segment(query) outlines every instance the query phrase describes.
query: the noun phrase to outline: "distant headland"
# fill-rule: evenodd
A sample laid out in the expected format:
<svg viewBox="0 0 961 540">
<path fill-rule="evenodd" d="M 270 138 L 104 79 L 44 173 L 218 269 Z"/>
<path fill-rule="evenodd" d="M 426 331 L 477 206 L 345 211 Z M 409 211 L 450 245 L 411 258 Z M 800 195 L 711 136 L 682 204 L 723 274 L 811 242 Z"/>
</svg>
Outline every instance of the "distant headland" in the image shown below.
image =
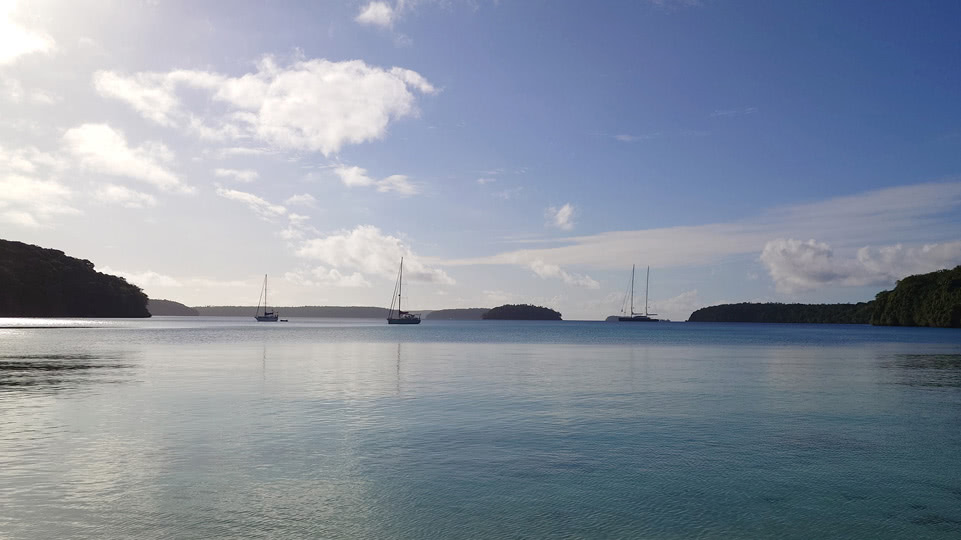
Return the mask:
<svg viewBox="0 0 961 540">
<path fill-rule="evenodd" d="M 876 325 L 899 326 L 921 326 L 961 328 L 961 264 L 953 269 L 906 277 L 898 282 L 894 290 L 881 292 L 876 295 L 870 323 Z"/>
<path fill-rule="evenodd" d="M 489 312 L 491 308 L 461 308 L 457 309 L 444 309 L 432 311 L 427 314 L 426 319 L 433 320 L 482 320 L 485 314 Z"/>
<path fill-rule="evenodd" d="M 148 298 L 140 288 L 119 277 L 97 272 L 92 262 L 68 256 L 61 251 L 14 241 L 0 240 L 0 317 L 99 317 L 110 318 L 133 317 L 151 317 L 147 307 Z"/>
<path fill-rule="evenodd" d="M 851 304 L 802 304 L 756 303 L 724 304 L 698 309 L 690 315 L 689 322 L 739 322 L 867 324 L 883 326 L 920 326 L 961 328 L 961 265 L 951 269 L 910 276 L 898 281 L 894 290 L 878 292 L 874 301 Z"/>
<path fill-rule="evenodd" d="M 544 307 L 527 304 L 507 304 L 493 308 L 483 315 L 483 320 L 563 320 L 560 312 Z"/>
<path fill-rule="evenodd" d="M 156 316 L 198 316 L 199 314 L 197 310 L 175 301 L 160 299 L 149 299 L 147 308 L 151 315 Z"/>
<path fill-rule="evenodd" d="M 763 323 L 816 323 L 839 324 L 868 324 L 874 309 L 874 301 L 854 304 L 818 304 L 750 303 L 722 304 L 698 309 L 690 315 L 688 322 L 740 322 Z"/>
</svg>

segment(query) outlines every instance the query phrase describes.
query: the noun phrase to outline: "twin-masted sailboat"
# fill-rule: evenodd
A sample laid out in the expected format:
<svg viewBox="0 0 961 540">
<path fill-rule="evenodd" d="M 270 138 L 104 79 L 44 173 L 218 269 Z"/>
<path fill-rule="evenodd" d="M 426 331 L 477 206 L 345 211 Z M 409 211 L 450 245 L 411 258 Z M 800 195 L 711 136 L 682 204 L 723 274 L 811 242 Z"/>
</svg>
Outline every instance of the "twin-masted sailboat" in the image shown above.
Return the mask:
<svg viewBox="0 0 961 540">
<path fill-rule="evenodd" d="M 657 322 L 658 319 L 651 317 L 657 315 L 648 312 L 648 292 L 650 268 L 647 268 L 647 277 L 645 289 L 645 308 L 643 314 L 635 313 L 634 308 L 634 298 L 635 266 L 632 264 L 632 272 L 630 292 L 630 310 L 629 315 L 626 314 L 618 317 L 618 321 L 623 322 Z M 623 308 L 621 313 L 624 313 Z"/>
<path fill-rule="evenodd" d="M 256 312 L 255 313 L 255 319 L 259 322 L 277 322 L 279 318 L 279 312 L 269 310 L 267 303 L 267 274 L 265 274 L 264 281 Z M 263 305 L 263 313 L 261 313 L 261 301 Z"/>
<path fill-rule="evenodd" d="M 397 282 L 396 281 L 394 292 L 388 314 L 387 319 L 388 324 L 419 324 L 421 320 L 419 315 L 407 312 L 401 309 L 403 271 L 403 257 L 401 257 L 400 266 Z M 396 301 L 396 310 L 394 309 Z"/>
</svg>

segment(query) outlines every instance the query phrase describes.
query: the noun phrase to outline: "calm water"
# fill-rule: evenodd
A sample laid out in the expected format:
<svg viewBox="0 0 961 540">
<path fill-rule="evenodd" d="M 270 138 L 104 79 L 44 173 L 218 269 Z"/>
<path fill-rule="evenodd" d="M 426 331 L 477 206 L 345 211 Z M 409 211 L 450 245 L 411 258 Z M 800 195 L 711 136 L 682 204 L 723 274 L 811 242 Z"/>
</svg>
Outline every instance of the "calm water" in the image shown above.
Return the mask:
<svg viewBox="0 0 961 540">
<path fill-rule="evenodd" d="M 228 537 L 403 538 L 961 538 L 961 332 L 952 330 L 790 325 L 430 322 L 414 327 L 387 326 L 380 321 L 309 321 L 259 325 L 246 319 L 160 318 L 143 321 L 49 321 L 0 319 L 0 358 L 0 538 L 199 538 Z"/>
</svg>

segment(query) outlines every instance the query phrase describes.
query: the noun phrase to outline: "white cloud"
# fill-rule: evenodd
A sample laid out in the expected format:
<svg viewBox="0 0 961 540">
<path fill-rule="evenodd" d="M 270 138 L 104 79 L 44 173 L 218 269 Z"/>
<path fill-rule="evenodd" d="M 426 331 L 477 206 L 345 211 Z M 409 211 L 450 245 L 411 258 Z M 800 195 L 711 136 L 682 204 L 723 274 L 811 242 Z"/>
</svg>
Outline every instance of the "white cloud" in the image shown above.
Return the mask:
<svg viewBox="0 0 961 540">
<path fill-rule="evenodd" d="M 441 269 L 430 267 L 399 238 L 384 234 L 376 227 L 369 225 L 361 225 L 350 231 L 345 231 L 305 241 L 297 251 L 298 256 L 319 261 L 334 268 L 347 271 L 357 271 L 370 275 L 392 278 L 396 275 L 400 258 L 404 256 L 404 270 L 405 280 L 443 284 L 453 284 L 454 280 Z"/>
<path fill-rule="evenodd" d="M 508 188 L 498 192 L 496 192 L 492 195 L 503 200 L 509 200 L 513 199 L 519 195 L 523 190 L 523 186 L 518 186 L 516 187 Z"/>
<path fill-rule="evenodd" d="M 403 196 L 409 196 L 419 193 L 419 188 L 415 185 L 411 183 L 406 175 L 391 175 L 376 183 L 378 192 L 395 192 Z"/>
<path fill-rule="evenodd" d="M 57 215 L 74 215 L 82 213 L 70 204 L 74 194 L 72 190 L 56 178 L 63 168 L 63 162 L 55 156 L 41 151 L 34 147 L 15 149 L 6 149 L 0 145 L 0 221 L 11 224 L 27 227 L 45 227 L 50 225 L 49 221 Z"/>
<path fill-rule="evenodd" d="M 202 139 L 206 140 L 219 142 L 228 140 L 245 138 L 247 136 L 245 128 L 242 124 L 232 123 L 231 119 L 224 121 L 220 121 L 214 120 L 215 125 L 211 125 L 201 118 L 191 114 L 188 118 L 186 125 L 186 131 L 197 136 Z M 232 120 L 243 120 L 246 118 L 241 115 L 235 115 Z"/>
<path fill-rule="evenodd" d="M 671 11 L 676 9 L 697 7 L 702 5 L 702 0 L 647 0 L 649 4 L 666 11 Z"/>
<path fill-rule="evenodd" d="M 195 278 L 185 279 L 185 283 L 189 286 L 202 289 L 212 288 L 233 289 L 248 289 L 252 288 L 253 281 L 247 280 L 220 280 L 205 278 Z"/>
<path fill-rule="evenodd" d="M 285 200 L 285 204 L 290 205 L 297 205 L 311 207 L 315 205 L 316 199 L 312 195 L 308 193 L 294 195 Z"/>
<path fill-rule="evenodd" d="M 334 169 L 334 173 L 339 177 L 344 185 L 350 187 L 356 187 L 369 186 L 375 184 L 376 180 L 370 177 L 365 169 L 355 166 L 339 166 Z"/>
<path fill-rule="evenodd" d="M 812 240 L 804 241 L 779 239 L 767 243 L 760 256 L 760 260 L 767 268 L 778 289 L 783 292 L 792 292 L 814 288 L 819 285 L 842 282 L 856 270 L 851 261 L 834 261 L 833 252 L 827 244 Z"/>
<path fill-rule="evenodd" d="M 52 105 L 61 102 L 62 100 L 61 96 L 47 91 L 35 89 L 29 92 L 27 95 L 28 100 L 33 103 L 44 105 Z"/>
<path fill-rule="evenodd" d="M 178 112 L 180 104 L 175 94 L 174 81 L 167 79 L 164 75 L 156 73 L 140 73 L 126 77 L 110 71 L 99 71 L 94 74 L 94 87 L 101 96 L 113 98 L 124 101 L 143 116 L 162 125 L 169 126 L 174 125 L 174 117 Z"/>
<path fill-rule="evenodd" d="M 219 187 L 216 190 L 217 195 L 227 199 L 237 201 L 243 203 L 252 211 L 263 219 L 268 221 L 286 214 L 286 208 L 282 206 L 273 204 L 258 196 L 245 192 Z"/>
<path fill-rule="evenodd" d="M 569 273 L 556 265 L 544 263 L 543 261 L 538 260 L 530 263 L 529 267 L 535 274 L 544 279 L 551 278 L 557 278 L 562 279 L 565 284 L 572 285 L 592 289 L 598 289 L 600 284 L 589 276 L 575 273 Z"/>
<path fill-rule="evenodd" d="M 391 175 L 381 180 L 377 180 L 369 176 L 368 172 L 364 169 L 356 166 L 342 166 L 335 167 L 334 172 L 341 180 L 344 185 L 350 187 L 357 187 L 376 186 L 377 192 L 395 192 L 403 196 L 409 196 L 419 193 L 419 187 L 415 184 L 411 183 L 406 175 Z"/>
<path fill-rule="evenodd" d="M 647 134 L 637 135 L 625 134 L 621 134 L 613 135 L 613 138 L 618 141 L 628 143 L 645 140 L 650 140 L 657 139 L 663 137 L 663 134 L 659 133 L 651 133 Z"/>
<path fill-rule="evenodd" d="M 61 97 L 45 90 L 31 89 L 33 90 L 24 89 L 23 84 L 19 80 L 12 77 L 4 77 L 0 82 L 0 100 L 7 101 L 18 105 L 22 103 L 33 103 L 39 105 L 52 105 L 62 101 Z"/>
<path fill-rule="evenodd" d="M 8 77 L 0 80 L 0 93 L 4 100 L 14 103 L 18 103 L 22 102 L 24 95 L 24 90 L 22 84 L 19 80 Z"/>
<path fill-rule="evenodd" d="M 143 208 L 156 205 L 156 200 L 154 196 L 144 193 L 135 191 L 125 187 L 113 184 L 105 184 L 97 189 L 95 193 L 98 200 L 123 206 L 129 208 Z"/>
<path fill-rule="evenodd" d="M 396 14 L 394 8 L 386 2 L 380 1 L 373 1 L 363 7 L 355 19 L 358 23 L 383 27 L 388 28 L 392 27 Z"/>
<path fill-rule="evenodd" d="M 432 95 L 436 90 L 423 76 L 413 71 L 397 67 L 386 69 L 368 65 L 360 60 L 333 62 L 324 59 L 302 60 L 283 67 L 268 56 L 261 60 L 256 72 L 235 77 L 195 70 L 179 70 L 163 73 L 151 72 L 126 75 L 101 70 L 94 75 L 94 85 L 102 96 L 124 101 L 142 115 L 162 125 L 179 127 L 208 138 L 229 139 L 251 137 L 281 148 L 300 150 L 319 151 L 326 155 L 337 152 L 346 144 L 356 144 L 383 138 L 390 121 L 417 114 L 414 91 Z M 205 110 L 204 115 L 187 112 L 178 94 L 183 87 L 208 92 L 212 100 L 225 106 L 226 112 L 215 107 Z"/>
<path fill-rule="evenodd" d="M 952 239 L 932 237 L 932 233 L 941 235 L 958 229 L 954 220 L 961 203 L 961 182 L 918 184 L 884 189 L 807 204 L 776 208 L 751 218 L 736 222 L 625 231 L 614 231 L 554 240 L 545 247 L 515 250 L 484 257 L 446 261 L 446 264 L 508 264 L 526 266 L 537 260 L 563 267 L 576 266 L 592 268 L 623 269 L 638 261 L 650 262 L 655 268 L 713 263 L 734 255 L 759 255 L 769 240 L 779 238 L 814 237 L 853 257 L 857 249 L 867 245 L 882 245 L 896 239 L 907 245 Z"/>
<path fill-rule="evenodd" d="M 182 183 L 178 177 L 165 166 L 173 161 L 173 153 L 162 143 L 147 142 L 137 147 L 129 147 L 123 133 L 105 124 L 85 124 L 66 131 L 63 138 L 64 147 L 80 166 L 94 172 L 138 180 L 149 183 L 160 189 L 188 193 L 194 189 Z"/>
<path fill-rule="evenodd" d="M 298 285 L 309 287 L 346 287 L 350 288 L 369 287 L 372 285 L 358 272 L 354 272 L 350 274 L 344 274 L 335 269 L 330 269 L 322 266 L 318 266 L 309 270 L 300 270 L 293 272 L 288 272 L 284 274 L 284 279 Z"/>
<path fill-rule="evenodd" d="M 477 183 L 481 185 L 485 185 L 491 183 L 496 182 L 496 178 L 482 177 L 476 180 Z"/>
<path fill-rule="evenodd" d="M 60 182 L 49 180 L 43 180 L 21 174 L 0 172 L 0 221 L 24 227 L 42 227 L 50 225 L 46 222 L 54 216 L 80 214 L 79 210 L 70 206 L 69 201 L 73 194 L 69 188 Z"/>
<path fill-rule="evenodd" d="M 214 172 L 215 175 L 222 178 L 229 178 L 239 182 L 248 183 L 252 182 L 258 178 L 259 174 L 257 171 L 249 169 L 238 170 L 238 169 L 217 168 Z"/>
<path fill-rule="evenodd" d="M 564 230 L 572 230 L 574 226 L 573 217 L 575 209 L 569 202 L 559 208 L 553 207 L 549 207 L 546 211 L 546 215 L 548 219 L 548 225 Z"/>
<path fill-rule="evenodd" d="M 291 212 L 287 214 L 288 220 L 288 226 L 279 234 L 286 240 L 299 240 L 308 234 L 318 234 L 318 231 L 313 227 L 306 224 L 310 217 Z"/>
<path fill-rule="evenodd" d="M 35 147 L 28 147 L 17 149 L 7 149 L 0 145 L 0 171 L 11 172 L 9 171 L 27 174 L 32 174 L 42 169 L 46 169 L 50 172 L 58 172 L 63 169 L 64 164 L 60 158 L 54 155 L 47 153 L 41 151 Z"/>
<path fill-rule="evenodd" d="M 812 240 L 779 239 L 768 242 L 761 253 L 760 259 L 767 269 L 778 290 L 787 293 L 793 293 L 831 285 L 855 286 L 891 284 L 899 279 L 912 274 L 925 273 L 961 264 L 961 241 L 925 245 L 918 247 L 906 247 L 900 244 L 877 248 L 868 246 L 858 250 L 856 258 L 836 257 L 829 244 Z"/>
<path fill-rule="evenodd" d="M 697 309 L 704 307 L 705 303 L 700 298 L 697 290 L 689 290 L 671 298 L 660 300 L 653 300 L 650 304 L 651 312 L 662 319 L 669 319 L 675 321 L 685 321 L 689 318 L 691 313 Z"/>
<path fill-rule="evenodd" d="M 166 287 L 180 287 L 184 284 L 172 277 L 149 270 L 141 272 L 132 272 L 120 270 L 116 270 L 108 266 L 96 269 L 100 272 L 121 277 L 131 283 L 143 288 L 155 286 Z"/>
<path fill-rule="evenodd" d="M 490 306 L 495 306 L 520 302 L 520 298 L 518 295 L 502 290 L 485 290 L 481 293 L 484 299 Z"/>
<path fill-rule="evenodd" d="M 744 107 L 746 108 L 734 109 L 729 109 L 717 110 L 713 111 L 710 115 L 712 117 L 729 117 L 747 115 L 754 114 L 759 110 L 755 107 Z"/>
<path fill-rule="evenodd" d="M 906 276 L 930 272 L 939 269 L 950 268 L 961 264 L 961 241 L 927 244 L 912 247 L 899 244 L 880 247 L 864 247 L 858 250 L 857 260 L 869 273 L 880 276 L 884 276 L 884 282 L 891 283 Z"/>
<path fill-rule="evenodd" d="M 259 156 L 274 153 L 274 151 L 268 148 L 250 147 L 229 147 L 218 149 L 215 153 L 218 157 L 222 158 L 230 156 Z"/>
<path fill-rule="evenodd" d="M 23 56 L 35 53 L 49 54 L 55 50 L 55 41 L 47 34 L 28 29 L 15 22 L 14 15 L 17 11 L 18 2 L 8 0 L 0 2 L 0 66 L 13 63 Z"/>
</svg>

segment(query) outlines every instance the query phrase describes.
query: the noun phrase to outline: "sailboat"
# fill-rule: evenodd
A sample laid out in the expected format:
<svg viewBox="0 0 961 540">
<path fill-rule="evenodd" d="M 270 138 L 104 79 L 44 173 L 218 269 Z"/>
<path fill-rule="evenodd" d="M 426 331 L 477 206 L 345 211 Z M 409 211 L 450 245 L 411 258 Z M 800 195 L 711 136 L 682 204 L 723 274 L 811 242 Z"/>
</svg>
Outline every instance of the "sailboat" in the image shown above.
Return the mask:
<svg viewBox="0 0 961 540">
<path fill-rule="evenodd" d="M 403 257 L 401 257 L 400 266 L 397 282 L 394 290 L 397 294 L 393 296 L 387 319 L 388 324 L 418 324 L 422 321 L 418 315 L 401 310 L 402 288 L 403 264 Z M 396 300 L 396 312 L 394 309 Z"/>
<path fill-rule="evenodd" d="M 619 316 L 617 321 L 626 322 L 656 322 L 659 320 L 652 317 L 653 313 L 648 313 L 648 298 L 649 276 L 650 270 L 648 266 L 647 271 L 647 278 L 645 290 L 645 309 L 643 314 L 635 313 L 634 310 L 634 298 L 635 266 L 632 264 L 632 273 L 630 293 L 630 312 L 629 316 Z"/>
<path fill-rule="evenodd" d="M 267 273 L 265 276 L 260 298 L 259 297 L 257 309 L 255 313 L 255 319 L 259 322 L 277 322 L 279 318 L 279 312 L 269 310 L 267 304 Z M 261 315 L 261 300 L 263 303 L 263 312 Z"/>
</svg>

